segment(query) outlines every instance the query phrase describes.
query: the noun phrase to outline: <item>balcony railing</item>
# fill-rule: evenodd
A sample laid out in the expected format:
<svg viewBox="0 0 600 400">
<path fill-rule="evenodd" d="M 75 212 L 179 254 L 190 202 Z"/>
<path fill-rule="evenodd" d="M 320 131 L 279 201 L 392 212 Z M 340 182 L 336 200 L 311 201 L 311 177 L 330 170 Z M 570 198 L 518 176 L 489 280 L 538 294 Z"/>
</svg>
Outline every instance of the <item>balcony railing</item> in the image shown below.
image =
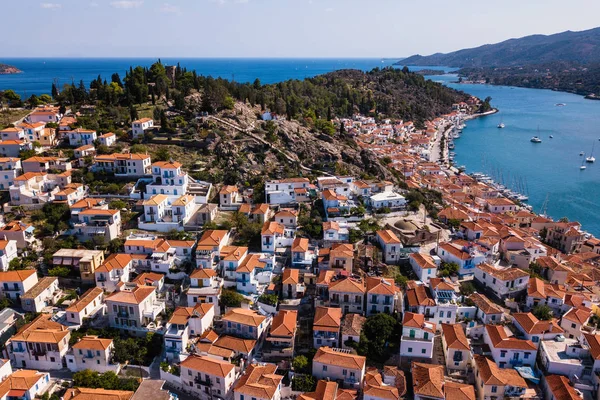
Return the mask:
<svg viewBox="0 0 600 400">
<path fill-rule="evenodd" d="M 32 353 L 32 355 L 37 356 L 45 356 L 47 352 L 46 350 L 33 350 Z"/>
<path fill-rule="evenodd" d="M 119 311 L 117 314 L 118 317 L 127 318 L 129 317 L 129 313 L 125 311 Z"/>
<path fill-rule="evenodd" d="M 212 386 L 212 383 L 210 379 L 202 379 L 202 377 L 198 376 L 197 375 L 194 379 L 194 382 L 197 384 L 205 386 Z"/>
</svg>

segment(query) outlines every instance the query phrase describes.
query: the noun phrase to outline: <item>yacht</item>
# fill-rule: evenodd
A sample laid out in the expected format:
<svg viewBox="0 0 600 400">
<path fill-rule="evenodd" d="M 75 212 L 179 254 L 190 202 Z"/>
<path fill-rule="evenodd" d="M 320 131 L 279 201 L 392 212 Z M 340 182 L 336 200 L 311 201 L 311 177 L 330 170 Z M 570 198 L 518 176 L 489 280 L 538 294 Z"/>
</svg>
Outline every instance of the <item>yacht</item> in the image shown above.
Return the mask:
<svg viewBox="0 0 600 400">
<path fill-rule="evenodd" d="M 593 156 L 594 146 L 595 143 L 593 143 L 592 151 L 591 152 L 590 156 L 585 159 L 587 163 L 594 163 L 595 161 L 595 157 Z"/>
<path fill-rule="evenodd" d="M 552 139 L 553 137 L 553 135 L 550 135 L 549 138 Z"/>
<path fill-rule="evenodd" d="M 566 106 L 566 104 L 564 103 L 557 103 L 556 106 L 561 107 Z"/>
<path fill-rule="evenodd" d="M 501 129 L 505 128 L 505 124 L 502 122 L 500 122 L 497 127 L 500 129 Z"/>
<path fill-rule="evenodd" d="M 530 141 L 533 143 L 540 143 L 543 141 L 537 136 L 533 136 L 535 137 L 532 137 Z"/>
<path fill-rule="evenodd" d="M 584 154 L 583 150 L 582 153 L 581 151 L 579 155 L 581 156 L 585 155 Z"/>
<path fill-rule="evenodd" d="M 586 160 L 582 160 L 582 163 L 580 167 L 580 170 L 584 170 L 587 168 L 584 164 L 584 161 Z"/>
</svg>

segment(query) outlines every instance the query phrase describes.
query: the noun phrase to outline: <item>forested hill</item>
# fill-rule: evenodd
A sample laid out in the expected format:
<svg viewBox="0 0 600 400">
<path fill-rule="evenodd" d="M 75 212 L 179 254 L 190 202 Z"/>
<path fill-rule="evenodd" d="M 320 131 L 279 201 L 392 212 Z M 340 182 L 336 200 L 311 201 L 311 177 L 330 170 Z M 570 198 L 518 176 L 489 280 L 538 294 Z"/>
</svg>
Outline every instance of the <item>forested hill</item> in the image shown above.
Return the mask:
<svg viewBox="0 0 600 400">
<path fill-rule="evenodd" d="M 587 64 L 600 63 L 600 28 L 576 32 L 568 31 L 551 35 L 534 35 L 516 39 L 507 40 L 500 43 L 484 45 L 476 48 L 465 49 L 445 54 L 439 53 L 428 56 L 415 55 L 400 61 L 399 65 L 443 66 L 456 67 L 483 67 L 506 66 L 521 66 L 559 62 L 568 62 L 574 64 Z"/>
<path fill-rule="evenodd" d="M 258 89 L 260 94 L 267 106 L 271 105 L 273 110 L 279 114 L 295 116 L 314 112 L 319 119 L 334 116 L 346 117 L 358 112 L 365 115 L 376 113 L 381 117 L 400 118 L 405 120 L 424 121 L 451 111 L 452 104 L 466 100 L 469 96 L 463 93 L 426 79 L 405 69 L 388 68 L 382 69 L 377 68 L 369 72 L 354 70 L 342 70 L 299 81 L 293 80 L 271 85 L 266 85 Z M 239 91 L 244 92 L 248 88 L 238 87 Z M 243 99 L 244 93 L 238 93 L 238 98 Z"/>
</svg>

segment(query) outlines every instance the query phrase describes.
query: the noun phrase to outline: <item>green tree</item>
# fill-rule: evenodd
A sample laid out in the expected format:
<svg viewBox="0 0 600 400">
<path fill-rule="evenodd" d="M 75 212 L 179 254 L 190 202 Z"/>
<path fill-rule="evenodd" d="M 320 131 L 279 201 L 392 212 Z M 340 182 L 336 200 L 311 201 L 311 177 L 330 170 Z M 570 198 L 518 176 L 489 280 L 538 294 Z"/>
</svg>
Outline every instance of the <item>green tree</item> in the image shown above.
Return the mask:
<svg viewBox="0 0 600 400">
<path fill-rule="evenodd" d="M 357 351 L 371 360 L 382 362 L 386 360 L 392 352 L 392 347 L 399 343 L 398 333 L 400 329 L 398 321 L 390 315 L 385 313 L 381 313 L 368 317 L 363 326 Z"/>
<path fill-rule="evenodd" d="M 462 282 L 460 286 L 460 293 L 464 296 L 469 296 L 474 293 L 475 293 L 475 287 L 472 282 L 466 281 L 464 282 Z"/>
<path fill-rule="evenodd" d="M 311 375 L 295 375 L 292 382 L 292 388 L 294 391 L 305 392 L 311 392 L 315 390 L 316 386 L 316 382 L 315 378 Z"/>
<path fill-rule="evenodd" d="M 533 308 L 532 313 L 534 316 L 540 320 L 548 320 L 552 319 L 553 315 L 553 311 L 552 310 L 549 306 L 543 305 L 538 305 Z"/>
<path fill-rule="evenodd" d="M 66 267 L 61 266 L 57 266 L 48 270 L 49 277 L 50 276 L 61 277 L 65 277 L 69 276 L 70 272 L 70 269 Z"/>
<path fill-rule="evenodd" d="M 278 296 L 275 294 L 262 294 L 258 299 L 259 302 L 273 306 L 276 306 L 278 302 Z"/>
<path fill-rule="evenodd" d="M 220 298 L 220 302 L 223 306 L 228 307 L 240 307 L 242 302 L 244 298 L 241 294 L 234 291 L 225 289 L 223 290 Z"/>
<path fill-rule="evenodd" d="M 458 264 L 453 262 L 447 263 L 444 262 L 440 267 L 440 269 L 438 269 L 438 276 L 442 277 L 457 276 L 460 268 Z"/>
<path fill-rule="evenodd" d="M 293 359 L 292 366 L 295 372 L 305 372 L 308 366 L 308 361 L 307 357 L 303 355 L 298 355 L 300 356 L 297 356 Z"/>
</svg>

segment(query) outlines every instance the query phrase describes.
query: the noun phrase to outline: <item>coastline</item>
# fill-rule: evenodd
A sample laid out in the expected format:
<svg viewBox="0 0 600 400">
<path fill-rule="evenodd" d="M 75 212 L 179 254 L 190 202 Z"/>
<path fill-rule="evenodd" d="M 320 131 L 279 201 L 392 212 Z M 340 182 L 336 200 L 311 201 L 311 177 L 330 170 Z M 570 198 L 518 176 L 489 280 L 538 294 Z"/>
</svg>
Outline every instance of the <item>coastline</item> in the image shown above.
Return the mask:
<svg viewBox="0 0 600 400">
<path fill-rule="evenodd" d="M 500 110 L 496 108 L 494 108 L 488 112 L 482 113 L 471 114 L 465 117 L 464 116 L 464 121 L 467 121 L 486 116 L 493 115 L 499 112 Z"/>
</svg>

